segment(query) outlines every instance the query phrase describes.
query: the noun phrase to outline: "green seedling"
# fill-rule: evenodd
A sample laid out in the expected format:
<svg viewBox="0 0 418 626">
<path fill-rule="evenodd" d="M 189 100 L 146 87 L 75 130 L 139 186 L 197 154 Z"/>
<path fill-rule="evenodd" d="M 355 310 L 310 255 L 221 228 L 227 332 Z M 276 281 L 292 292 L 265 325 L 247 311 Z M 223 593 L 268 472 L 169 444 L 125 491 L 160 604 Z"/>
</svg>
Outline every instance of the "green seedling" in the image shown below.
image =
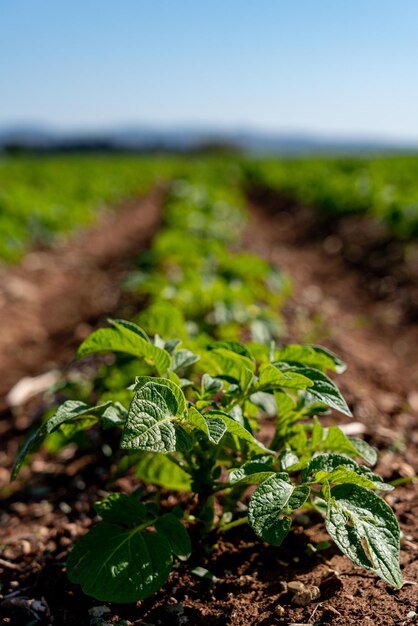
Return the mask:
<svg viewBox="0 0 418 626">
<path fill-rule="evenodd" d="M 94 506 L 101 519 L 73 548 L 66 563 L 70 580 L 81 585 L 85 593 L 101 601 L 132 602 L 149 596 L 165 583 L 175 559 L 187 560 L 192 548 L 187 528 L 193 524 L 199 527 L 204 541 L 212 531 L 225 532 L 242 524 L 249 524 L 259 539 L 279 547 L 290 531 L 296 511 L 314 508 L 323 515 L 329 535 L 345 555 L 355 563 L 375 573 L 396 589 L 403 585 L 399 562 L 400 534 L 397 519 L 381 495 L 393 489 L 369 468 L 376 462 L 376 451 L 362 440 L 347 436 L 336 426 L 322 427 L 319 417 L 330 408 L 350 416 L 350 409 L 327 371 L 342 372 L 345 365 L 331 352 L 318 346 L 294 344 L 282 347 L 259 345 L 248 346 L 240 342 L 215 341 L 197 353 L 181 347 L 180 341 L 154 341 L 137 325 L 119 320 L 93 333 L 82 344 L 78 353 L 82 357 L 99 352 L 124 352 L 147 364 L 148 374 L 136 378 L 129 387 L 133 397 L 128 407 L 110 400 L 91 407 L 79 401 L 66 401 L 25 443 L 16 461 L 14 477 L 26 458 L 54 431 L 75 432 L 98 425 L 120 431 L 120 448 L 143 483 L 190 494 L 181 498 L 188 515 L 178 508 L 162 512 L 153 500 L 148 501 L 144 490 L 141 495 L 112 493 Z M 273 423 L 270 438 L 265 438 L 259 420 L 264 417 Z"/>
</svg>

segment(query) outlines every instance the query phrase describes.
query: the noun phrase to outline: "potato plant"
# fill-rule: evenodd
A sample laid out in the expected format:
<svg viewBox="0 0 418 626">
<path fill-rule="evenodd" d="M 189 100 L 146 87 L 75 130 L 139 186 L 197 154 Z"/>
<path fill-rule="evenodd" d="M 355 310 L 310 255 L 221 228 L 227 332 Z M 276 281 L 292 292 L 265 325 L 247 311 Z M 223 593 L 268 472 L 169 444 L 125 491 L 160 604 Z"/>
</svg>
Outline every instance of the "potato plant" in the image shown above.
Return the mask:
<svg viewBox="0 0 418 626">
<path fill-rule="evenodd" d="M 192 550 L 187 528 L 197 523 L 205 534 L 248 523 L 261 540 L 279 547 L 290 530 L 295 512 L 304 508 L 315 509 L 324 515 L 327 531 L 343 553 L 355 563 L 375 573 L 397 589 L 403 584 L 399 563 L 400 532 L 396 517 L 381 495 L 392 488 L 370 469 L 376 461 L 376 451 L 362 440 L 345 435 L 338 426 L 322 427 L 319 417 L 328 407 L 350 416 L 350 410 L 334 382 L 327 376 L 326 371 L 342 372 L 345 366 L 333 353 L 319 346 L 291 344 L 283 347 L 215 340 L 197 355 L 173 339 L 162 343 L 158 337 L 152 341 L 138 325 L 121 320 L 112 320 L 110 327 L 95 331 L 80 345 L 79 356 L 83 357 L 100 352 L 123 352 L 147 362 L 150 375 L 137 377 L 129 387 L 133 397 L 128 408 L 117 402 L 108 401 L 92 407 L 79 401 L 67 401 L 27 440 L 16 461 L 14 476 L 27 455 L 38 447 L 46 436 L 59 429 L 71 434 L 95 426 L 120 429 L 120 448 L 127 453 L 126 467 L 135 466 L 137 476 L 145 483 L 191 494 L 186 516 L 178 507 L 169 512 L 161 512 L 154 501 L 132 494 L 113 493 L 94 506 L 101 519 L 73 548 L 66 563 L 70 580 L 81 585 L 85 593 L 103 601 L 131 602 L 148 597 L 165 583 L 175 558 L 186 559 Z M 270 437 L 265 438 L 259 424 L 262 416 L 271 420 Z M 223 513 L 215 515 L 215 498 Z"/>
<path fill-rule="evenodd" d="M 208 187 L 208 180 L 202 180 L 195 174 L 191 180 L 179 180 L 174 183 L 166 200 L 164 227 L 155 237 L 146 263 L 125 282 L 129 288 L 148 298 L 148 307 L 138 317 L 138 322 L 152 332 L 169 337 L 174 331 L 183 338 L 194 337 L 203 345 L 208 338 L 236 339 L 243 335 L 255 341 L 267 342 L 282 332 L 282 323 L 278 311 L 290 291 L 289 282 L 278 270 L 261 258 L 245 252 L 231 252 L 230 247 L 241 233 L 246 221 L 244 199 L 239 191 L 218 177 Z M 178 320 L 177 326 L 172 322 Z"/>
</svg>

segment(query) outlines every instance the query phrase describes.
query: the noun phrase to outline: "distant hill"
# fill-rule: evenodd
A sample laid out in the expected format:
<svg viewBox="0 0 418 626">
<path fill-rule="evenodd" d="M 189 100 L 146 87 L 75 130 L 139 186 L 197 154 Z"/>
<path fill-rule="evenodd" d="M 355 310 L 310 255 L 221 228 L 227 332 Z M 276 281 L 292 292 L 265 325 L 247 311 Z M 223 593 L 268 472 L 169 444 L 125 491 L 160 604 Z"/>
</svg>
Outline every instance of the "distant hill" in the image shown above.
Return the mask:
<svg viewBox="0 0 418 626">
<path fill-rule="evenodd" d="M 183 152 L 194 151 L 202 147 L 208 148 L 212 146 L 236 149 L 256 154 L 291 156 L 338 154 L 347 155 L 403 152 L 418 152 L 418 143 L 404 143 L 378 139 L 356 138 L 348 139 L 319 137 L 302 133 L 272 133 L 243 129 L 234 129 L 228 130 L 216 128 L 186 127 L 155 128 L 139 125 L 126 126 L 109 130 L 70 132 L 54 130 L 38 125 L 24 124 L 0 128 L 0 150 L 5 151 L 60 152 L 106 151 L 119 152 L 147 152 L 160 151 Z"/>
</svg>

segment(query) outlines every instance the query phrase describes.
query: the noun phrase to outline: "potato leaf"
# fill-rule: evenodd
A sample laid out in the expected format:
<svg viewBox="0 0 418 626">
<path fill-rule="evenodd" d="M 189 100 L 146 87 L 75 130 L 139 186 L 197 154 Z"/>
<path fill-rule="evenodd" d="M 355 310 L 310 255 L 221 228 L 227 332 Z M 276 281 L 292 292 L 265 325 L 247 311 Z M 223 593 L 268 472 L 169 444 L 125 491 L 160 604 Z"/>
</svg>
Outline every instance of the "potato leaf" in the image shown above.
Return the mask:
<svg viewBox="0 0 418 626">
<path fill-rule="evenodd" d="M 289 344 L 276 350 L 275 355 L 275 360 L 290 363 L 296 363 L 301 365 L 315 368 L 324 372 L 327 370 L 335 371 L 341 374 L 346 368 L 345 364 L 332 352 L 320 346 L 312 345 Z"/>
<path fill-rule="evenodd" d="M 377 454 L 376 450 L 364 441 L 359 439 L 347 436 L 338 426 L 332 426 L 324 430 L 325 437 L 320 445 L 320 449 L 325 451 L 334 452 L 334 451 L 354 458 L 358 457 L 362 458 L 372 465 L 376 464 L 377 458 Z"/>
<path fill-rule="evenodd" d="M 252 360 L 252 356 L 250 352 L 246 346 L 242 343 L 234 341 L 227 341 L 214 341 L 210 343 L 207 347 L 208 350 L 212 350 L 222 348 L 233 352 L 239 355 L 244 356 L 251 360 Z"/>
<path fill-rule="evenodd" d="M 105 328 L 99 329 L 90 334 L 80 346 L 77 353 L 80 358 L 100 352 L 121 352 L 144 358 L 145 361 L 155 366 L 159 374 L 162 374 L 168 370 L 171 365 L 171 356 L 167 351 L 151 343 L 143 331 L 138 327 L 132 323 L 110 320 L 114 328 Z"/>
<path fill-rule="evenodd" d="M 39 448 L 46 436 L 57 430 L 65 423 L 73 423 L 81 419 L 84 426 L 88 425 L 89 427 L 95 422 L 91 420 L 86 421 L 86 418 L 91 417 L 98 418 L 103 415 L 108 407 L 112 404 L 110 401 L 102 404 L 95 407 L 91 407 L 83 402 L 70 400 L 65 402 L 59 407 L 54 415 L 40 425 L 25 441 L 17 456 L 11 475 L 11 480 L 15 479 L 27 455 Z"/>
<path fill-rule="evenodd" d="M 255 365 L 253 361 L 247 357 L 227 349 L 223 348 L 217 348 L 208 352 L 206 358 L 212 369 L 212 373 L 217 377 L 233 382 L 237 383 L 243 391 L 248 388 L 252 381 L 255 369 Z"/>
<path fill-rule="evenodd" d="M 178 406 L 178 412 L 181 416 L 186 410 L 187 406 L 186 399 L 182 390 L 179 385 L 175 382 L 169 379 L 165 378 L 154 377 L 148 376 L 141 376 L 135 378 L 135 383 L 128 388 L 134 391 L 138 391 L 142 388 L 148 383 L 154 383 L 167 386 L 173 393 L 176 399 Z"/>
<path fill-rule="evenodd" d="M 130 406 L 120 445 L 124 449 L 137 449 L 158 452 L 174 452 L 176 448 L 178 433 L 176 433 L 175 422 L 179 421 L 180 414 L 178 402 L 172 390 L 166 385 L 148 382 L 135 395 Z"/>
<path fill-rule="evenodd" d="M 187 349 L 180 349 L 173 352 L 172 357 L 172 365 L 171 367 L 172 371 L 177 372 L 182 369 L 189 367 L 200 359 L 200 356 L 194 353 Z"/>
<path fill-rule="evenodd" d="M 320 484 L 327 482 L 331 484 L 342 484 L 347 483 L 354 484 L 368 488 L 385 491 L 389 491 L 394 488 L 384 483 L 381 477 L 373 473 L 369 468 L 358 465 L 352 458 L 338 454 L 322 454 L 315 457 L 302 472 L 302 481 Z"/>
<path fill-rule="evenodd" d="M 229 482 L 234 485 L 238 483 L 241 484 L 256 485 L 261 483 L 275 473 L 272 467 L 272 457 L 263 457 L 260 459 L 256 459 L 249 461 L 238 468 L 231 471 L 229 475 Z"/>
<path fill-rule="evenodd" d="M 313 382 L 309 378 L 302 374 L 288 370 L 281 370 L 269 363 L 261 365 L 259 372 L 259 389 L 264 390 L 268 389 L 270 390 L 284 388 L 298 389 L 303 390 L 313 385 Z"/>
<path fill-rule="evenodd" d="M 191 491 L 191 478 L 189 474 L 172 460 L 167 454 L 162 453 L 144 452 L 135 467 L 135 473 L 138 478 L 147 483 L 159 486 L 170 490 L 187 491 Z"/>
<path fill-rule="evenodd" d="M 134 602 L 149 596 L 163 585 L 167 578 L 171 568 L 173 554 L 185 559 L 190 555 L 190 539 L 185 528 L 172 512 L 159 517 L 149 519 L 150 513 L 146 506 L 135 498 L 124 494 L 112 494 L 94 506 L 104 520 L 83 536 L 70 553 L 67 562 L 67 569 L 70 580 L 81 585 L 84 593 L 102 601 L 124 603 Z"/>
<path fill-rule="evenodd" d="M 227 429 L 225 422 L 219 417 L 204 417 L 194 406 L 189 411 L 186 426 L 190 424 L 202 431 L 213 444 L 218 444 L 222 438 Z"/>
<path fill-rule="evenodd" d="M 112 493 L 103 500 L 95 503 L 94 508 L 103 521 L 111 523 L 116 523 L 131 528 L 141 524 L 146 521 L 147 513 L 145 505 L 137 499 L 131 496 L 121 493 Z"/>
<path fill-rule="evenodd" d="M 165 536 L 169 542 L 173 554 L 183 560 L 188 558 L 191 553 L 191 544 L 189 535 L 184 526 L 176 516 L 171 513 L 166 513 L 157 519 L 155 523 L 155 527 L 157 531 Z"/>
<path fill-rule="evenodd" d="M 328 502 L 326 518 L 326 527 L 331 537 L 345 555 L 358 565 L 374 572 L 391 585 L 398 589 L 402 584 L 402 576 L 399 564 L 400 540 L 400 529 L 394 513 L 384 500 L 373 492 L 360 486 L 347 484 L 334 486 L 331 491 L 331 496 Z"/>
<path fill-rule="evenodd" d="M 246 428 L 229 416 L 219 411 L 208 411 L 207 414 L 208 418 L 220 418 L 225 424 L 227 432 L 234 437 L 237 437 L 240 441 L 245 441 L 249 449 L 259 454 L 266 453 L 275 454 L 270 450 L 268 449 L 251 434 Z"/>
<path fill-rule="evenodd" d="M 309 488 L 305 485 L 296 486 L 284 479 L 281 472 L 270 477 L 259 485 L 252 496 L 250 500 L 248 511 L 249 522 L 256 534 L 265 541 L 273 545 L 280 545 L 291 527 L 291 521 L 289 513 L 303 505 L 309 495 Z"/>
<path fill-rule="evenodd" d="M 287 372 L 291 371 L 298 373 L 304 376 L 310 380 L 312 384 L 307 390 L 312 396 L 329 407 L 333 408 L 352 418 L 352 414 L 345 400 L 334 382 L 319 370 L 311 367 L 301 366 L 288 366 L 284 363 L 281 370 Z"/>
</svg>

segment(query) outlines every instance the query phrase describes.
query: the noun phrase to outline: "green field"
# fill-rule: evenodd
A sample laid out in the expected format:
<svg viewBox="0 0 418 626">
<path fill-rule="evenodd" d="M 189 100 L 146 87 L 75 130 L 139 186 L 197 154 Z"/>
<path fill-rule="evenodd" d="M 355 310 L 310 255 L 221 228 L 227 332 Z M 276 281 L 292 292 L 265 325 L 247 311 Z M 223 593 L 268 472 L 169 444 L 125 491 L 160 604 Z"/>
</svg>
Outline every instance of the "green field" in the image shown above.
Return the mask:
<svg viewBox="0 0 418 626">
<path fill-rule="evenodd" d="M 69 382 L 63 402 L 57 397 L 38 429 L 31 433 L 15 458 L 13 479 L 44 443 L 52 456 L 70 443 L 89 449 L 91 430 L 104 436 L 109 429 L 113 432 L 112 447 L 107 443 L 107 455 L 116 461 L 113 478 L 135 474 L 141 486 L 128 495 L 117 490 L 93 504 L 101 519 L 76 544 L 65 561 L 69 579 L 95 600 L 128 604 L 147 598 L 164 585 L 177 558 L 186 561 L 192 552 L 192 539 L 199 535 L 209 553 L 215 536 L 247 524 L 259 539 L 278 548 L 291 530 L 294 516 L 300 509 L 326 511 L 325 527 L 339 549 L 355 563 L 371 571 L 397 590 L 403 582 L 399 561 L 400 531 L 393 511 L 378 494 L 394 489 L 369 468 L 377 462 L 377 451 L 361 438 L 347 436 L 337 425 L 323 427 L 320 417 L 331 408 L 351 419 L 351 410 L 329 373 L 343 373 L 345 365 L 336 354 L 320 346 L 308 344 L 284 344 L 280 308 L 289 291 L 278 269 L 260 257 L 240 248 L 241 233 L 247 222 L 246 198 L 242 191 L 242 173 L 232 162 L 213 159 L 206 161 L 197 160 L 170 184 L 162 203 L 163 224 L 146 254 L 140 257 L 138 271 L 129 278 L 130 287 L 145 296 L 143 309 L 132 320 L 110 319 L 107 325 L 92 332 L 77 349 L 79 359 L 106 352 L 115 356 L 87 375 Z M 175 506 L 165 506 L 160 489 L 176 494 Z M 266 418 L 271 426 L 261 439 Z M 363 548 L 364 536 L 369 540 L 367 554 Z M 248 500 L 248 486 L 256 488 Z M 141 487 L 149 484 L 156 492 Z"/>
<path fill-rule="evenodd" d="M 92 222 L 97 212 L 107 206 L 117 204 L 129 197 L 146 193 L 156 181 L 171 178 L 176 168 L 175 159 L 131 156 L 61 156 L 55 157 L 0 158 L 0 259 L 9 262 L 18 260 L 30 246 L 50 244 L 55 238 Z"/>
<path fill-rule="evenodd" d="M 205 170 L 205 163 L 229 163 L 236 179 L 246 186 L 284 195 L 293 201 L 314 207 L 323 215 L 339 218 L 351 214 L 371 215 L 385 223 L 393 237 L 403 240 L 415 239 L 418 235 L 418 156 L 399 156 L 372 158 L 354 158 L 302 159 L 298 160 L 200 157 L 192 160 L 178 157 L 122 156 L 76 156 L 4 158 L 0 160 L 0 259 L 7 262 L 17 261 L 30 247 L 50 244 L 55 238 L 92 223 L 97 212 L 107 206 L 116 205 L 127 198 L 145 193 L 159 180 L 169 180 L 197 169 Z"/>
</svg>

